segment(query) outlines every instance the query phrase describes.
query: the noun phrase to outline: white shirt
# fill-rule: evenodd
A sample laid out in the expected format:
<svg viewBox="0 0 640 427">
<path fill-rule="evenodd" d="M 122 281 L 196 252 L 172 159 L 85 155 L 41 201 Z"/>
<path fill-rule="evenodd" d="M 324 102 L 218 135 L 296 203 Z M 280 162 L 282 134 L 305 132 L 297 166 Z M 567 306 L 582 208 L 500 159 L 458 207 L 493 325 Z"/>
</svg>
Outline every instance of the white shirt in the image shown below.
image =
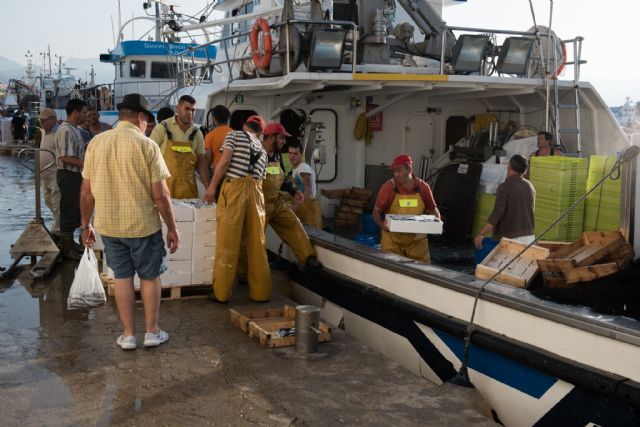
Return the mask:
<svg viewBox="0 0 640 427">
<path fill-rule="evenodd" d="M 311 192 L 310 197 L 315 200 L 316 196 L 316 180 L 315 173 L 311 166 L 303 162 L 296 167 L 292 169 L 292 173 L 294 177 L 299 176 L 302 180 L 301 174 L 305 173 L 311 175 Z"/>
</svg>

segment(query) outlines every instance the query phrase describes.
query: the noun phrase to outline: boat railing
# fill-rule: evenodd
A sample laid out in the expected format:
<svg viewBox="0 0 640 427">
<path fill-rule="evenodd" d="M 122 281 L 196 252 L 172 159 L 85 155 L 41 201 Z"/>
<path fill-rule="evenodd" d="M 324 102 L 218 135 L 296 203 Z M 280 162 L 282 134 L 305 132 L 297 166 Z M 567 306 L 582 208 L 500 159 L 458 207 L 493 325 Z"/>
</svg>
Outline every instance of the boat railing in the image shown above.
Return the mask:
<svg viewBox="0 0 640 427">
<path fill-rule="evenodd" d="M 242 38 L 250 35 L 252 31 L 246 31 L 233 34 L 191 47 L 177 54 L 179 63 L 178 80 L 183 87 L 196 85 L 205 81 L 211 81 L 215 67 L 226 65 L 228 69 L 229 80 L 233 81 L 232 63 L 250 60 L 253 55 L 245 55 L 229 57 L 228 41 L 238 41 Z M 313 26 L 351 28 L 351 43 L 345 42 L 345 52 L 351 52 L 352 60 L 352 73 L 356 73 L 356 58 L 358 34 L 358 25 L 351 21 L 322 20 L 290 19 L 286 21 L 276 23 L 270 26 L 270 31 L 277 30 L 283 28 L 285 47 L 275 53 L 291 52 L 291 42 L 290 29 L 292 25 L 309 25 Z M 225 59 L 218 61 L 212 61 L 206 48 L 213 45 L 219 45 L 225 50 Z M 283 70 L 285 75 L 291 72 L 290 55 L 284 55 L 285 59 Z M 206 57 L 205 63 L 196 61 L 195 53 L 200 49 L 204 50 Z"/>
<path fill-rule="evenodd" d="M 582 58 L 582 49 L 583 37 L 579 36 L 569 39 L 560 39 L 554 33 L 547 30 L 539 31 L 518 31 L 484 28 L 449 26 L 445 24 L 441 29 L 442 39 L 439 57 L 439 74 L 455 74 L 454 67 L 449 66 L 451 53 L 447 48 L 447 34 L 458 33 L 472 33 L 488 35 L 494 43 L 494 48 L 487 55 L 486 62 L 478 74 L 484 76 L 493 75 L 500 46 L 496 43 L 499 36 L 515 36 L 537 40 L 536 48 L 528 60 L 526 73 L 515 77 L 533 78 L 544 76 L 549 79 L 557 79 L 560 71 L 572 64 L 574 80 L 578 80 L 581 65 L 587 63 Z M 252 31 L 241 32 L 236 29 L 234 33 L 195 46 L 178 53 L 178 82 L 181 87 L 197 85 L 201 83 L 213 81 L 214 71 L 223 66 L 228 67 L 228 80 L 233 81 L 233 63 L 251 60 L 252 55 L 244 52 L 236 56 L 237 47 Z M 272 53 L 279 54 L 291 51 L 293 45 L 291 32 L 292 27 L 302 25 L 314 27 L 341 28 L 349 30 L 350 34 L 346 39 L 343 56 L 343 61 L 352 65 L 344 71 L 354 74 L 367 71 L 358 69 L 357 54 L 359 35 L 359 28 L 356 23 L 349 21 L 292 19 L 278 22 L 277 17 L 263 13 L 261 17 L 273 17 L 277 21 L 270 25 L 270 31 L 279 31 L 279 38 L 280 47 Z M 207 47 L 215 45 L 224 52 L 225 58 L 218 60 L 210 57 Z M 290 61 L 290 55 L 283 55 L 285 63 L 281 65 L 283 75 L 293 72 Z M 544 38 L 551 41 L 552 49 L 541 49 Z M 205 52 L 206 60 L 196 59 L 196 53 L 199 49 Z M 256 16 L 242 20 L 234 19 L 234 23 L 246 22 L 251 29 L 250 21 Z M 229 54 L 229 42 L 236 46 L 232 58 Z M 557 46 L 561 49 L 563 57 L 559 57 Z M 229 25 L 226 18 L 220 25 Z M 567 48 L 571 48 L 571 58 L 567 53 Z M 261 77 L 262 73 L 257 72 L 255 77 Z M 485 65 L 489 62 L 493 63 L 493 67 Z M 540 66 L 534 66 L 536 60 Z M 504 73 L 503 77 L 512 75 Z"/>
<path fill-rule="evenodd" d="M 554 46 L 559 42 L 563 53 L 564 58 L 562 63 L 556 54 L 556 48 L 550 49 L 551 57 L 546 59 L 547 67 L 543 67 L 548 78 L 554 79 L 558 78 L 557 72 L 567 65 L 573 65 L 573 70 L 574 80 L 578 81 L 580 74 L 580 66 L 586 63 L 582 58 L 582 45 L 584 38 L 581 36 L 577 36 L 571 39 L 560 39 L 553 33 L 540 32 L 503 30 L 469 27 L 450 26 L 444 25 L 441 30 L 442 38 L 440 57 L 440 74 L 445 74 L 447 52 L 446 51 L 448 31 L 454 31 L 470 33 L 485 34 L 493 36 L 499 35 L 506 36 L 518 36 L 535 39 L 539 41 L 543 38 L 551 39 L 551 45 Z M 566 47 L 571 45 L 572 51 L 572 60 L 567 62 Z M 540 61 L 544 63 L 547 52 L 540 48 L 539 57 Z M 529 78 L 533 77 L 534 68 L 528 67 L 526 77 Z M 484 75 L 487 67 L 483 67 L 480 74 Z M 542 46 L 539 42 L 538 46 Z"/>
</svg>

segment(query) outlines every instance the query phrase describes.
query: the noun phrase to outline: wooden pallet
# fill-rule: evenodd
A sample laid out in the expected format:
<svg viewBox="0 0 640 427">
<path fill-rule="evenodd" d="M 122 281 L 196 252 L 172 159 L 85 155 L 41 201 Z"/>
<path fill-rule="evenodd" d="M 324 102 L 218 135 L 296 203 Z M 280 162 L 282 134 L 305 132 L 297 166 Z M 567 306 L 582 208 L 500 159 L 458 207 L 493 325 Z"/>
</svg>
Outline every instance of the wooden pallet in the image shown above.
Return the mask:
<svg viewBox="0 0 640 427">
<path fill-rule="evenodd" d="M 580 239 L 561 249 L 552 253 L 545 259 L 538 260 L 538 265 L 543 272 L 561 272 L 595 264 L 612 254 L 624 244 L 624 238 L 618 230 L 614 232 L 585 232 Z"/>
<path fill-rule="evenodd" d="M 515 261 L 504 271 L 494 279 L 499 282 L 521 288 L 527 288 L 539 270 L 536 260 L 547 258 L 550 250 L 540 247 L 534 245 L 529 248 Z M 494 275 L 517 254 L 528 245 L 526 245 L 507 238 L 502 238 L 499 243 L 476 268 L 475 275 L 479 278 L 484 280 L 489 279 Z"/>
<path fill-rule="evenodd" d="M 268 348 L 291 346 L 295 344 L 295 332 L 292 331 L 295 326 L 295 308 L 287 304 L 282 307 L 271 307 L 246 311 L 229 308 L 230 320 L 233 325 L 237 326 L 251 337 L 258 340 L 263 347 Z M 325 342 L 330 341 L 331 335 L 331 328 L 325 323 L 321 321 L 319 325 L 320 332 L 319 342 Z M 280 331 L 286 332 L 282 335 Z"/>
<path fill-rule="evenodd" d="M 201 298 L 205 298 L 212 289 L 212 285 L 174 285 L 166 287 L 161 287 L 161 300 L 197 299 Z M 103 272 L 100 277 L 108 296 L 115 296 L 114 288 L 115 284 L 115 280 Z M 137 302 L 142 301 L 140 290 L 136 290 L 135 293 Z"/>
</svg>

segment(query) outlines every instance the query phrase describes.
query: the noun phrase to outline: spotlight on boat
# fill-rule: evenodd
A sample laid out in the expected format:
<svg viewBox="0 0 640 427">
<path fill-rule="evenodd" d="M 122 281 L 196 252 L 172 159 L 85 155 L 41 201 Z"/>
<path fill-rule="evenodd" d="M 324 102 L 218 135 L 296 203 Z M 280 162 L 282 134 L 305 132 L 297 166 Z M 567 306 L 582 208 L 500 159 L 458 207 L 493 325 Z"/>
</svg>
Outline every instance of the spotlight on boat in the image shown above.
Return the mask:
<svg viewBox="0 0 640 427">
<path fill-rule="evenodd" d="M 346 36 L 346 30 L 330 29 L 315 29 L 311 39 L 309 57 L 307 67 L 308 71 L 325 70 L 339 70 L 341 66 Z"/>
<path fill-rule="evenodd" d="M 534 38 L 514 37 L 509 37 L 504 42 L 500 50 L 496 67 L 497 71 L 501 74 L 507 74 L 521 76 L 526 75 L 527 70 L 534 42 Z"/>
<path fill-rule="evenodd" d="M 485 58 L 489 43 L 489 36 L 483 35 L 467 35 L 461 35 L 458 39 L 454 48 L 452 60 L 454 70 L 457 74 L 480 73 L 483 62 Z"/>
</svg>

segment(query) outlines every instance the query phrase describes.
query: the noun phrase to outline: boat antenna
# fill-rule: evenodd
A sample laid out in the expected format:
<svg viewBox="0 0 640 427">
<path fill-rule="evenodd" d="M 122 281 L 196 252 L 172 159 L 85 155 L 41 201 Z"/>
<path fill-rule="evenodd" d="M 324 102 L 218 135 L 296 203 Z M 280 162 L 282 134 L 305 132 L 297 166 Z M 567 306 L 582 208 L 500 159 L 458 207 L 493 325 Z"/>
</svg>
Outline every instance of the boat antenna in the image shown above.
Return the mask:
<svg viewBox="0 0 640 427">
<path fill-rule="evenodd" d="M 636 146 L 629 146 L 622 154 L 607 174 L 604 175 L 597 183 L 575 202 L 554 221 L 543 230 L 532 242 L 527 245 L 515 255 L 495 273 L 480 286 L 475 296 L 471 317 L 467 326 L 464 338 L 464 344 L 462 364 L 458 372 L 449 382 L 455 385 L 469 387 L 473 387 L 468 375 L 469 350 L 471 342 L 472 336 L 476 329 L 474 323 L 478 302 L 486 286 L 504 271 L 516 260 L 553 228 L 566 216 L 576 208 L 592 193 L 602 185 L 609 177 L 613 180 L 619 179 L 621 166 L 626 162 L 633 160 L 640 152 L 640 147 Z"/>
<path fill-rule="evenodd" d="M 112 34 L 114 46 L 115 46 L 117 42 L 116 39 L 114 25 L 113 19 L 113 15 L 110 15 L 111 21 L 112 30 Z"/>
</svg>

